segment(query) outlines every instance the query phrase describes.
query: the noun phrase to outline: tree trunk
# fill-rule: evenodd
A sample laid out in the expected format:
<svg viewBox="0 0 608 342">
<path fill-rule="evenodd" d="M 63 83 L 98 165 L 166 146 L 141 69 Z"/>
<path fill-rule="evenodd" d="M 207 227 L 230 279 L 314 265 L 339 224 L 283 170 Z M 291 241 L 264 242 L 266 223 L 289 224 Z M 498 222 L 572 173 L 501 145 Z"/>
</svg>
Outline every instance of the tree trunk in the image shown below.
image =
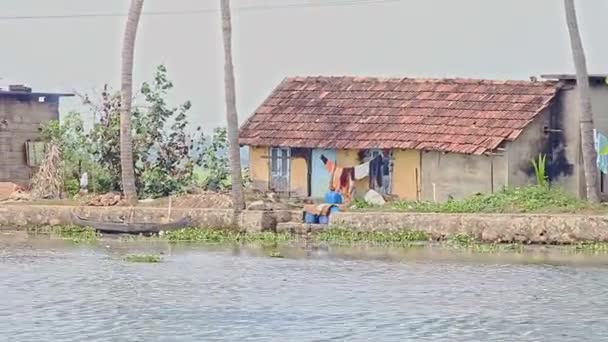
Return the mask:
<svg viewBox="0 0 608 342">
<path fill-rule="evenodd" d="M 240 157 L 240 147 L 238 142 L 239 126 L 236 106 L 235 81 L 232 57 L 231 34 L 232 36 L 230 5 L 230 0 L 221 0 L 221 5 L 222 25 L 225 65 L 224 69 L 225 85 L 226 116 L 227 122 L 227 134 L 229 146 L 229 152 L 231 173 L 232 197 L 235 213 L 239 213 L 245 206 L 243 190 Z"/>
<path fill-rule="evenodd" d="M 137 30 L 144 0 L 131 0 L 124 36 L 122 51 L 121 95 L 120 120 L 120 151 L 121 167 L 122 189 L 128 203 L 134 205 L 137 201 L 137 196 L 135 180 L 131 133 L 132 81 L 134 53 Z"/>
<path fill-rule="evenodd" d="M 594 146 L 593 128 L 594 130 L 592 107 L 589 88 L 589 80 L 584 50 L 578 26 L 575 7 L 574 0 L 564 0 L 565 11 L 568 29 L 570 37 L 572 53 L 576 72 L 577 88 L 576 86 L 579 104 L 580 114 L 579 119 L 584 172 L 586 184 L 586 195 L 588 200 L 592 202 L 600 202 L 598 187 L 598 169 L 596 165 L 597 153 Z"/>
</svg>

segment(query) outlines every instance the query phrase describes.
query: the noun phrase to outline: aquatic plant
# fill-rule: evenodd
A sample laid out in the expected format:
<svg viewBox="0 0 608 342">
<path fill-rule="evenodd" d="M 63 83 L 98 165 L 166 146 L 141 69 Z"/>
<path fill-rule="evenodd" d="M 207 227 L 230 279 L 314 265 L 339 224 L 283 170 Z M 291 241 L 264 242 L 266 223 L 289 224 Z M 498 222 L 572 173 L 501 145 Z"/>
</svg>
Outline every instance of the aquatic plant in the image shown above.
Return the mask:
<svg viewBox="0 0 608 342">
<path fill-rule="evenodd" d="M 422 241 L 428 241 L 429 237 L 427 233 L 420 231 L 401 231 L 391 232 L 369 231 L 357 231 L 341 227 L 331 227 L 322 231 L 316 235 L 316 239 L 320 241 L 335 243 L 363 243 L 386 244 L 403 244 Z"/>
<path fill-rule="evenodd" d="M 268 255 L 269 257 L 274 258 L 284 258 L 284 257 L 279 251 L 275 250 L 271 252 Z"/>
<path fill-rule="evenodd" d="M 164 236 L 167 240 L 175 242 L 198 242 L 221 243 L 243 243 L 250 242 L 271 243 L 286 242 L 292 240 L 293 238 L 290 234 L 276 233 L 271 232 L 249 233 L 234 231 L 205 228 L 187 228 L 184 229 L 166 232 Z"/>
<path fill-rule="evenodd" d="M 579 244 L 571 245 L 573 246 L 575 251 L 580 252 L 587 252 L 597 254 L 601 254 L 608 253 L 608 243 L 606 242 L 584 242 Z"/>
<path fill-rule="evenodd" d="M 498 243 L 488 243 L 480 241 L 470 234 L 455 234 L 448 237 L 442 244 L 447 247 L 479 253 L 509 252 L 507 251 L 516 252 L 521 252 L 523 249 L 523 245 L 515 243 L 506 244 Z"/>
<path fill-rule="evenodd" d="M 98 241 L 98 236 L 97 232 L 93 229 L 74 225 L 65 225 L 61 226 L 53 227 L 51 231 L 55 235 L 63 239 L 65 239 L 75 243 L 94 243 Z"/>
<path fill-rule="evenodd" d="M 130 255 L 127 255 L 124 260 L 128 262 L 143 263 L 159 263 L 163 260 L 162 259 L 159 255 L 141 255 L 134 254 Z"/>
</svg>

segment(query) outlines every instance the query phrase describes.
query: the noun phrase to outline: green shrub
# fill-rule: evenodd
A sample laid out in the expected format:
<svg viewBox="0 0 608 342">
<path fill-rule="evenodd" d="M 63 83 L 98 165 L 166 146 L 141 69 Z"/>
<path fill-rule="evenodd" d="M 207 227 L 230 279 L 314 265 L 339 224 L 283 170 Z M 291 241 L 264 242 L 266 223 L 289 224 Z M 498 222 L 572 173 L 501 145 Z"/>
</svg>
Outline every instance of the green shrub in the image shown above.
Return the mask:
<svg viewBox="0 0 608 342">
<path fill-rule="evenodd" d="M 547 187 L 548 185 L 548 178 L 546 174 L 546 155 L 540 154 L 537 160 L 532 160 L 531 163 L 532 163 L 535 174 L 536 180 L 536 185 L 540 187 Z"/>
</svg>

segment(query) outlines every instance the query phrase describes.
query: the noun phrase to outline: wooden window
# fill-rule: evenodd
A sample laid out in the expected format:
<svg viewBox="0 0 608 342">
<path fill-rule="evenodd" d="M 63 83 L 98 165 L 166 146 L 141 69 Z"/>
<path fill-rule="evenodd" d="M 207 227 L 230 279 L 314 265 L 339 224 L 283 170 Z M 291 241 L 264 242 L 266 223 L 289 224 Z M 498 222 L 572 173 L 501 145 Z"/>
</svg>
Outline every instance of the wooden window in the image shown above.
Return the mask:
<svg viewBox="0 0 608 342">
<path fill-rule="evenodd" d="M 46 147 L 46 143 L 41 141 L 26 141 L 26 153 L 27 165 L 31 167 L 36 167 L 40 165 L 44 159 Z"/>
<path fill-rule="evenodd" d="M 270 149 L 270 189 L 277 192 L 288 192 L 290 184 L 290 148 L 273 148 Z"/>
</svg>

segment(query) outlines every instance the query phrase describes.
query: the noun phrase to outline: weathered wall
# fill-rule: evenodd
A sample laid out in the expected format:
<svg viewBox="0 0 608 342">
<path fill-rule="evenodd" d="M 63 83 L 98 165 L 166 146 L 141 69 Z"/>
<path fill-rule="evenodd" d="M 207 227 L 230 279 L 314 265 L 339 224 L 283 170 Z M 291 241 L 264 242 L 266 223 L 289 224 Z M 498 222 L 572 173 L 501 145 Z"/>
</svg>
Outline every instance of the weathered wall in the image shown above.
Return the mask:
<svg viewBox="0 0 608 342">
<path fill-rule="evenodd" d="M 451 197 L 455 199 L 469 196 L 478 193 L 490 193 L 501 190 L 505 186 L 506 177 L 505 173 L 506 167 L 504 156 L 469 155 L 452 153 L 430 152 L 424 152 L 420 155 L 422 159 L 421 188 L 421 200 L 445 202 Z"/>
<path fill-rule="evenodd" d="M 58 99 L 51 97 L 47 98 L 47 102 L 38 102 L 38 98 L 19 100 L 13 97 L 2 96 L 0 99 L 0 181 L 5 181 L 14 182 L 23 185 L 28 185 L 31 175 L 31 169 L 27 164 L 25 148 L 25 143 L 29 140 L 37 140 L 40 136 L 40 125 L 51 120 L 58 119 Z"/>
<path fill-rule="evenodd" d="M 590 241 L 608 241 L 608 216 L 602 215 L 591 216 L 587 215 L 557 215 L 489 214 L 485 215 L 475 214 L 428 214 L 406 213 L 355 213 L 350 212 L 333 214 L 330 219 L 330 224 L 361 231 L 425 231 L 434 239 L 442 239 L 455 234 L 468 234 L 479 240 L 489 242 L 555 243 L 570 243 Z"/>
<path fill-rule="evenodd" d="M 392 185 L 392 194 L 397 195 L 400 199 L 411 200 L 417 200 L 419 196 L 420 180 L 420 171 L 421 159 L 420 161 L 421 152 L 416 150 L 393 150 L 393 162 Z"/>
<path fill-rule="evenodd" d="M 519 187 L 535 183 L 535 175 L 532 164 L 532 160 L 537 159 L 540 154 L 546 153 L 546 147 L 548 142 L 549 134 L 544 132 L 544 127 L 550 127 L 550 110 L 545 110 L 536 117 L 523 131 L 516 140 L 508 144 L 506 153 L 507 159 L 507 167 L 508 171 L 507 178 L 507 184 L 512 187 Z"/>
<path fill-rule="evenodd" d="M 567 164 L 571 165 L 570 170 L 564 174 L 563 172 L 556 172 L 556 176 L 552 181 L 553 184 L 562 188 L 572 195 L 583 198 L 584 194 L 582 186 L 583 179 L 581 177 L 582 168 L 578 167 L 582 164 L 582 157 L 580 153 L 580 135 L 578 117 L 578 112 L 576 94 L 573 87 L 568 86 L 561 90 L 555 101 L 553 115 L 558 124 L 555 128 L 562 130 L 561 135 L 562 142 L 561 147 L 563 157 Z"/>
<path fill-rule="evenodd" d="M 270 173 L 269 168 L 269 153 L 268 147 L 259 147 L 249 146 L 249 159 L 250 167 L 249 165 L 250 176 L 252 181 L 252 185 L 254 189 L 262 191 L 267 191 L 269 187 L 269 177 Z"/>
<path fill-rule="evenodd" d="M 576 86 L 573 81 L 569 81 L 560 92 L 557 103 L 559 110 L 558 114 L 563 127 L 565 158 L 569 163 L 573 164 L 571 176 L 558 178 L 557 183 L 569 192 L 582 198 L 585 198 L 585 183 L 582 159 L 579 124 L 580 111 L 576 91 Z M 608 85 L 598 80 L 592 80 L 590 89 L 594 118 L 594 122 L 595 128 L 605 135 L 608 135 Z M 604 183 L 605 194 L 608 191 L 608 178 Z"/>
</svg>

